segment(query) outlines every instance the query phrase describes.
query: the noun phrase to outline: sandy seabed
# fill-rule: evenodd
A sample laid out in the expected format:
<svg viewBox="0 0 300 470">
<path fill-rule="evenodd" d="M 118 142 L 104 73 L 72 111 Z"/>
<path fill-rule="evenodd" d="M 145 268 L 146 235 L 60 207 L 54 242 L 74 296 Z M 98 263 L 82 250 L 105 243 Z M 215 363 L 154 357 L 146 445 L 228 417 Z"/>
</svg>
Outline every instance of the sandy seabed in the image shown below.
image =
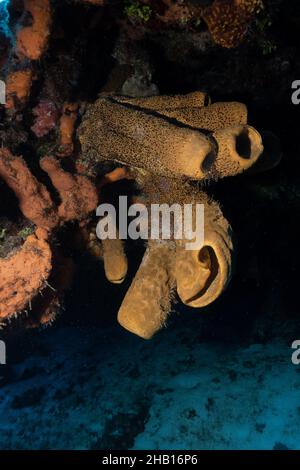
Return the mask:
<svg viewBox="0 0 300 470">
<path fill-rule="evenodd" d="M 35 352 L 1 371 L 5 372 L 0 389 L 0 449 L 130 449 L 300 449 L 299 434 L 300 402 L 300 367 L 291 363 L 291 347 L 278 339 L 269 343 L 238 346 L 216 342 L 202 342 L 197 339 L 197 333 L 189 328 L 164 330 L 150 342 L 146 342 L 116 328 L 94 328 L 62 327 L 41 332 L 34 345 Z"/>
</svg>

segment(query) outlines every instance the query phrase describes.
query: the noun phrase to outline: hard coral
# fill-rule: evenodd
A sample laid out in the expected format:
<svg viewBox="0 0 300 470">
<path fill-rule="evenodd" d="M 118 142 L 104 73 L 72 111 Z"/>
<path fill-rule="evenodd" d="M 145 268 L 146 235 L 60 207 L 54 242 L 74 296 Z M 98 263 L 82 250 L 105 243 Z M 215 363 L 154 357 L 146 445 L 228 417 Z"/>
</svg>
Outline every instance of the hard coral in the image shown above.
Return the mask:
<svg viewBox="0 0 300 470">
<path fill-rule="evenodd" d="M 213 4 L 205 9 L 202 15 L 215 42 L 223 47 L 229 48 L 238 46 L 246 34 L 250 22 L 252 18 L 263 6 L 263 0 L 214 0 Z"/>
</svg>

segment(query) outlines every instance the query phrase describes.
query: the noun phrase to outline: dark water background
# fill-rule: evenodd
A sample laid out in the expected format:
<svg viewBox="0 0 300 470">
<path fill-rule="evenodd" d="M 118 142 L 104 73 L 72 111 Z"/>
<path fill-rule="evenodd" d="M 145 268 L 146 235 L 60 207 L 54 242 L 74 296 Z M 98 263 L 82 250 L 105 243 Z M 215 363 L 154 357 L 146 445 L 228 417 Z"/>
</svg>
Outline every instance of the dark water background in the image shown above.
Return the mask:
<svg viewBox="0 0 300 470">
<path fill-rule="evenodd" d="M 273 8 L 279 8 L 268 33 L 278 48 L 266 56 L 255 46 L 246 44 L 235 50 L 215 49 L 202 53 L 196 47 L 183 58 L 175 47 L 172 53 L 167 51 L 168 37 L 147 37 L 142 46 L 150 56 L 153 64 L 153 81 L 162 93 L 182 93 L 199 89 L 208 91 L 214 100 L 241 100 L 249 106 L 250 124 L 260 130 L 269 130 L 279 137 L 284 157 L 279 166 L 266 174 L 229 178 L 210 185 L 207 189 L 220 203 L 235 232 L 237 250 L 235 274 L 227 291 L 212 305 L 200 311 L 189 309 L 177 303 L 166 328 L 148 343 L 122 330 L 115 321 L 118 308 L 130 283 L 130 278 L 121 286 L 111 286 L 105 281 L 101 264 L 86 254 L 73 254 L 79 267 L 74 286 L 65 297 L 65 310 L 54 327 L 41 331 L 2 333 L 7 343 L 8 365 L 0 367 L 0 449 L 42 448 L 125 449 L 131 448 L 202 449 L 299 449 L 298 426 L 300 419 L 300 367 L 291 363 L 291 342 L 300 337 L 299 286 L 299 211 L 300 207 L 299 166 L 299 108 L 291 103 L 291 82 L 300 78 L 299 46 L 300 8 L 299 1 L 272 1 Z M 66 50 L 78 36 L 86 44 L 79 87 L 92 101 L 105 80 L 105 74 L 114 64 L 111 54 L 117 27 L 86 32 L 85 25 L 90 20 L 81 7 L 62 6 L 56 16 L 66 30 Z M 140 252 L 130 247 L 131 271 L 139 264 Z M 173 41 L 190 43 L 189 32 L 181 32 Z M 42 67 L 54 60 L 55 46 Z"/>
</svg>

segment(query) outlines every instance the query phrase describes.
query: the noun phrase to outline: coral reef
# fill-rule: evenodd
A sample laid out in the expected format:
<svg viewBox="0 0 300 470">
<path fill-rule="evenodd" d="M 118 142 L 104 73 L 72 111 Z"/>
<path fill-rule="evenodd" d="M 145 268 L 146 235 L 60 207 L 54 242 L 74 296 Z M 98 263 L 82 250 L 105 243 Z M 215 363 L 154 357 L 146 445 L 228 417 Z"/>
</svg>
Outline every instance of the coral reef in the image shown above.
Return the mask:
<svg viewBox="0 0 300 470">
<path fill-rule="evenodd" d="M 246 170 L 256 163 L 263 152 L 262 138 L 258 132 L 247 124 L 247 109 L 242 103 L 220 103 L 210 104 L 210 100 L 205 93 L 196 92 L 187 95 L 177 96 L 160 96 L 138 99 L 115 96 L 103 96 L 87 109 L 78 133 L 84 157 L 82 169 L 91 177 L 65 171 L 55 156 L 42 156 L 39 167 L 48 175 L 61 201 L 56 205 L 46 186 L 37 180 L 21 157 L 13 156 L 8 149 L 2 149 L 0 155 L 0 175 L 17 196 L 20 209 L 24 216 L 37 227 L 51 253 L 51 233 L 59 226 L 69 221 L 79 220 L 85 224 L 97 206 L 99 189 L 123 179 L 134 178 L 140 188 L 142 200 L 148 205 L 155 203 L 181 204 L 200 203 L 205 204 L 205 234 L 204 245 L 188 252 L 183 245 L 186 240 L 150 241 L 140 267 L 122 303 L 118 317 L 120 323 L 126 328 L 144 338 L 149 338 L 164 325 L 171 309 L 173 294 L 176 290 L 183 303 L 193 307 L 202 307 L 211 303 L 222 293 L 231 277 L 232 242 L 230 229 L 217 204 L 192 185 L 190 180 L 206 180 L 235 175 Z M 112 283 L 121 283 L 125 278 L 128 266 L 122 240 L 104 240 L 102 251 L 106 276 Z M 60 127 L 67 136 L 64 141 L 73 144 L 76 105 L 62 117 Z M 97 165 L 109 162 L 125 165 L 104 175 L 96 188 Z M 21 263 L 27 248 L 26 240 L 24 246 L 10 259 L 13 265 Z M 36 286 L 34 290 L 24 294 L 22 301 L 23 309 L 32 299 L 41 286 Z M 36 275 L 41 284 L 49 276 L 51 268 L 47 274 L 37 271 Z M 31 276 L 32 265 L 23 275 Z M 7 302 L 7 288 L 1 303 Z M 5 270 L 8 261 L 6 256 L 2 262 Z M 8 311 L 7 316 L 13 315 L 17 311 Z"/>
<path fill-rule="evenodd" d="M 219 0 L 194 2 L 191 0 L 175 1 L 171 0 L 163 0 L 154 3 L 148 0 L 143 0 L 140 2 L 132 2 L 125 10 L 129 20 L 135 25 L 140 22 L 140 29 L 148 32 L 152 26 L 159 30 L 157 23 L 162 27 L 183 29 L 190 28 L 196 30 L 199 25 L 204 21 L 214 42 L 215 43 L 225 48 L 231 48 L 236 47 L 243 41 L 251 23 L 256 15 L 263 9 L 264 5 L 263 0 Z"/>
<path fill-rule="evenodd" d="M 144 338 L 150 338 L 165 324 L 177 294 L 184 304 L 197 308 L 209 305 L 224 291 L 231 277 L 233 248 L 231 230 L 218 205 L 207 194 L 204 185 L 208 182 L 239 174 L 251 169 L 269 168 L 275 163 L 267 160 L 262 136 L 249 124 L 246 105 L 238 102 L 211 102 L 207 92 L 169 95 L 158 94 L 158 87 L 151 82 L 152 73 L 143 54 L 134 53 L 130 60 L 122 58 L 122 39 L 117 53 L 119 65 L 108 73 L 109 77 L 97 100 L 100 84 L 94 89 L 88 83 L 89 93 L 84 93 L 80 76 L 86 62 L 81 51 L 65 55 L 62 27 L 58 27 L 52 37 L 51 25 L 57 17 L 56 4 L 47 0 L 25 0 L 16 17 L 14 28 L 16 38 L 5 60 L 7 91 L 4 121 L 1 125 L 0 178 L 18 200 L 14 215 L 21 220 L 21 227 L 14 220 L 12 235 L 5 225 L 0 235 L 5 241 L 0 261 L 5 287 L 0 293 L 1 322 L 29 309 L 31 313 L 25 322 L 29 326 L 42 325 L 53 321 L 59 308 L 62 291 L 69 285 L 74 270 L 68 250 L 60 247 L 73 243 L 77 236 L 99 258 L 103 259 L 105 275 L 111 283 L 120 284 L 126 279 L 129 265 L 123 240 L 104 240 L 101 247 L 92 231 L 95 226 L 95 210 L 100 200 L 114 200 L 117 194 L 116 185 L 125 181 L 131 186 L 131 197 L 141 201 L 149 207 L 153 204 L 203 204 L 205 208 L 205 233 L 203 246 L 187 252 L 184 247 L 185 240 L 177 241 L 173 232 L 170 241 L 149 241 L 142 261 L 120 307 L 118 319 L 125 328 Z M 205 19 L 216 42 L 226 47 L 236 45 L 243 37 L 248 23 L 260 5 L 260 1 L 214 1 L 211 5 L 186 2 L 166 2 L 159 14 L 144 8 L 142 21 L 150 26 L 153 20 L 170 25 L 176 23 L 183 13 L 188 22 L 198 16 Z M 96 22 L 106 9 L 98 8 L 107 3 L 95 0 L 73 2 L 80 12 L 88 11 L 97 12 Z M 32 250 L 35 254 L 20 278 L 20 299 L 13 291 L 14 280 Z M 50 41 L 58 46 L 57 62 L 49 49 Z M 141 18 L 139 4 L 126 10 Z M 44 265 L 38 262 L 39 253 L 48 249 Z M 225 14 L 234 25 L 234 29 L 223 21 Z M 88 25 L 93 39 L 93 20 Z M 121 21 L 122 38 L 126 29 Z M 17 243 L 10 242 L 17 232 Z M 110 195 L 105 193 L 107 186 L 111 187 Z M 83 40 L 78 48 L 86 47 Z M 229 38 L 227 26 L 233 34 Z M 127 57 L 131 53 L 127 43 Z M 44 300 L 38 297 L 42 291 Z"/>
<path fill-rule="evenodd" d="M 6 85 L 6 105 L 0 105 L 0 339 L 6 343 L 8 365 L 0 367 L 0 448 L 7 449 L 260 449 L 299 449 L 299 367 L 291 363 L 292 343 L 300 331 L 298 284 L 300 256 L 296 219 L 300 209 L 299 170 L 299 106 L 292 105 L 290 84 L 300 76 L 299 44 L 300 0 L 38 0 L 0 0 L 0 86 Z M 150 212 L 152 205 L 201 204 L 204 211 L 204 243 L 187 251 L 188 239 L 177 240 L 171 214 L 170 240 L 116 239 L 98 240 L 96 228 L 101 220 L 95 209 L 99 203 L 111 203 L 116 209 L 115 233 L 121 234 L 119 195 L 126 195 L 128 204 L 143 204 Z M 280 160 L 279 144 L 274 132 L 284 147 L 284 160 L 273 170 Z"/>
<path fill-rule="evenodd" d="M 118 318 L 122 326 L 144 338 L 149 338 L 164 325 L 171 308 L 171 300 L 176 289 L 182 301 L 191 307 L 203 307 L 214 301 L 226 287 L 231 277 L 233 248 L 230 227 L 217 204 L 208 198 L 205 193 L 194 188 L 189 179 L 202 181 L 235 175 L 245 171 L 255 164 L 263 154 L 264 148 L 261 135 L 247 123 L 247 109 L 242 103 L 218 103 L 212 104 L 205 93 L 196 92 L 180 96 L 157 96 L 137 99 L 117 96 L 100 97 L 97 102 L 89 107 L 79 129 L 79 136 L 84 154 L 91 171 L 101 162 L 112 160 L 127 166 L 139 185 L 146 204 L 201 203 L 205 205 L 205 237 L 203 246 L 194 250 L 186 250 L 184 244 L 187 240 L 153 241 L 149 242 L 144 258 L 119 310 Z"/>
<path fill-rule="evenodd" d="M 36 226 L 35 235 L 25 235 L 25 242 L 17 249 L 10 250 L 0 261 L 1 282 L 0 301 L 1 320 L 10 319 L 30 307 L 30 311 L 36 297 L 46 286 L 55 291 L 48 282 L 50 275 L 57 277 L 58 291 L 62 292 L 64 288 L 70 282 L 65 280 L 72 269 L 68 268 L 69 260 L 62 260 L 61 254 L 59 264 L 53 252 L 53 230 L 66 221 L 75 220 L 81 220 L 88 217 L 89 213 L 96 208 L 98 201 L 98 196 L 96 188 L 88 178 L 82 175 L 73 175 L 61 169 L 58 161 L 53 157 L 44 157 L 41 161 L 41 167 L 49 176 L 60 196 L 61 203 L 56 207 L 47 188 L 37 180 L 21 157 L 13 156 L 9 150 L 3 148 L 0 152 L 0 176 L 11 189 L 18 198 L 20 210 L 25 218 Z M 40 318 L 39 323 L 44 325 L 51 316 L 51 308 L 56 307 L 58 300 L 58 295 L 51 293 L 48 288 L 47 301 L 43 301 L 43 310 L 39 304 Z M 62 263 L 65 273 L 58 274 L 57 269 Z"/>
</svg>

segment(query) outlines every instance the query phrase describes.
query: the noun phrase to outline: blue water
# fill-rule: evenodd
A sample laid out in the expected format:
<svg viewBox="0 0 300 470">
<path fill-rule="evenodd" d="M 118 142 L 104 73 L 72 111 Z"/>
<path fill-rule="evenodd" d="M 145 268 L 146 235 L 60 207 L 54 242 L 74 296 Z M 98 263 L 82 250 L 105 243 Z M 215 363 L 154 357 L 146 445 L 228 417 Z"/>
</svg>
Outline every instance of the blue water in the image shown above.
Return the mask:
<svg viewBox="0 0 300 470">
<path fill-rule="evenodd" d="M 8 6 L 10 2 L 10 0 L 0 0 L 0 32 L 4 33 L 6 35 L 5 36 L 9 37 L 11 33 L 10 34 L 9 23 L 9 17 Z"/>
<path fill-rule="evenodd" d="M 116 327 L 98 328 L 61 327 L 49 329 L 32 337 L 30 350 L 25 353 L 20 346 L 19 359 L 7 370 L 0 389 L 0 449 L 230 449 L 300 449 L 299 434 L 300 408 L 300 366 L 292 365 L 290 344 L 278 339 L 266 344 L 254 344 L 234 345 L 232 341 L 201 342 L 198 329 L 171 327 L 161 332 L 153 340 L 146 342 Z M 8 347 L 8 363 L 10 359 L 10 347 Z"/>
</svg>

